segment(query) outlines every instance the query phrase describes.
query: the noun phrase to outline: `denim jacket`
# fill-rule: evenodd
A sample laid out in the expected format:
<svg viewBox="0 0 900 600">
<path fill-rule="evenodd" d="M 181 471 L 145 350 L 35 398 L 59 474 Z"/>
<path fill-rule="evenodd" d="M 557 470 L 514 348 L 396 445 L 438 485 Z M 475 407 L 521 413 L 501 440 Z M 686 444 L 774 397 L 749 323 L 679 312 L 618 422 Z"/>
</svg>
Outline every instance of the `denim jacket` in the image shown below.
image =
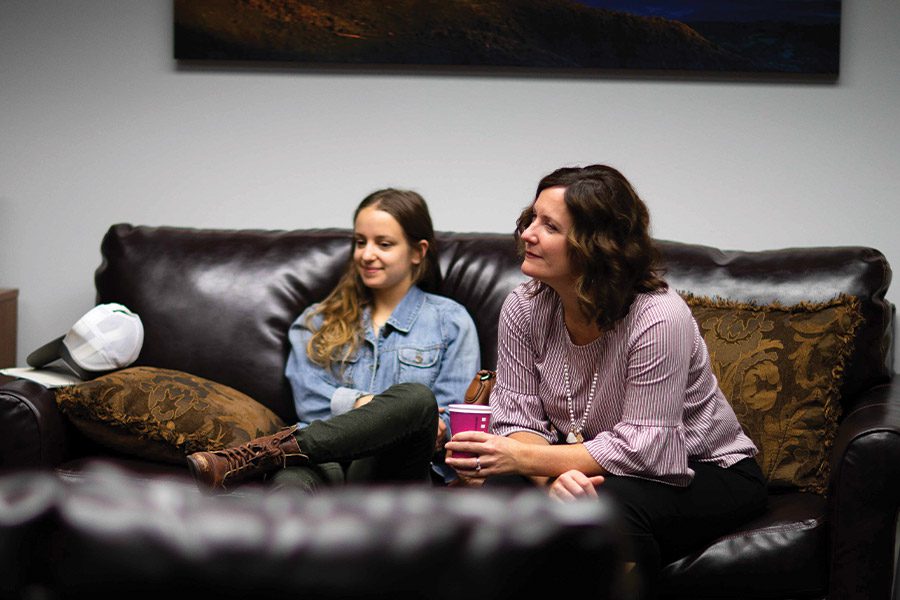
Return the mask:
<svg viewBox="0 0 900 600">
<path fill-rule="evenodd" d="M 307 318 L 317 305 L 309 306 L 292 324 L 289 331 L 291 349 L 285 373 L 292 387 L 295 406 L 301 426 L 350 411 L 359 396 L 380 393 L 396 383 L 420 382 L 432 390 L 440 407 L 462 402 L 468 385 L 480 366 L 480 349 L 474 322 L 464 307 L 449 298 L 427 293 L 413 285 L 376 336 L 373 330 L 370 307 L 365 307 L 363 315 L 365 341 L 353 356 L 335 370 L 328 370 L 310 361 L 306 349 L 313 332 L 321 325 L 322 315 L 315 315 L 311 330 L 307 325 Z M 437 469 L 447 480 L 455 477 L 451 468 L 442 466 Z M 449 440 L 449 414 L 445 411 L 440 417 L 446 422 Z"/>
</svg>

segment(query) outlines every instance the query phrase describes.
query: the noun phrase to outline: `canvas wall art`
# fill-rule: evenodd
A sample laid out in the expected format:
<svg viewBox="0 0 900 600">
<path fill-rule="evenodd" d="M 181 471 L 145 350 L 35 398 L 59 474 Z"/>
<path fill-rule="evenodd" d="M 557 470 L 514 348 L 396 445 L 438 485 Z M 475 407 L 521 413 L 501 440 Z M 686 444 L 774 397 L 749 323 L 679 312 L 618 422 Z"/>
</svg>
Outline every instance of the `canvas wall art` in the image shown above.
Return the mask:
<svg viewBox="0 0 900 600">
<path fill-rule="evenodd" d="M 839 63 L 841 0 L 657 0 L 650 2 L 611 0 L 174 0 L 176 60 L 206 60 L 287 62 L 311 65 L 413 65 L 585 70 L 629 70 L 800 74 L 836 77 Z"/>
</svg>

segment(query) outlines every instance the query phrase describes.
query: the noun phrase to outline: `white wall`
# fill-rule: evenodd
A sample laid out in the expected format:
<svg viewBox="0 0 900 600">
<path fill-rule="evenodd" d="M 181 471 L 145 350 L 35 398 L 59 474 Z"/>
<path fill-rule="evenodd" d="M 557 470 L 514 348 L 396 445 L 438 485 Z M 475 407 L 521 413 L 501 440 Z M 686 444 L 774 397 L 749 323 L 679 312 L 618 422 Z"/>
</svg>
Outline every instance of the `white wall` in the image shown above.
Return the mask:
<svg viewBox="0 0 900 600">
<path fill-rule="evenodd" d="M 114 222 L 212 227 L 290 228 L 348 226 L 351 210 L 366 193 L 389 184 L 417 189 L 427 197 L 439 230 L 509 231 L 540 177 L 560 165 L 606 162 L 622 169 L 650 206 L 656 237 L 743 250 L 812 245 L 870 245 L 882 250 L 893 264 L 900 265 L 897 192 L 900 157 L 900 2 L 893 0 L 844 1 L 840 75 L 836 84 L 602 76 L 589 78 L 450 74 L 412 74 L 284 69 L 181 69 L 173 59 L 171 0 L 1 0 L 0 5 L 0 287 L 19 287 L 19 365 L 33 348 L 64 332 L 94 303 L 93 273 L 99 262 L 99 239 Z"/>
</svg>

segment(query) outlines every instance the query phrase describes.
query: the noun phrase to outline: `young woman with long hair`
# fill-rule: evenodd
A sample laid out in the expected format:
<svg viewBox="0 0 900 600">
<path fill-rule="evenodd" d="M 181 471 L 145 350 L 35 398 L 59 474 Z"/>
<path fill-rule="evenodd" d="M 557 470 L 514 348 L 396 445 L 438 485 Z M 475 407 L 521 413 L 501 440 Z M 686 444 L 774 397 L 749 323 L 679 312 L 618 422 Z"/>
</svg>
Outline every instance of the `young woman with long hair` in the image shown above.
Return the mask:
<svg viewBox="0 0 900 600">
<path fill-rule="evenodd" d="M 295 320 L 289 331 L 291 349 L 285 371 L 292 388 L 299 424 L 231 450 L 192 454 L 187 460 L 196 480 L 204 486 L 223 488 L 252 477 L 271 476 L 277 485 L 311 489 L 337 481 L 427 481 L 433 460 L 434 481 L 450 481 L 456 474 L 442 463 L 441 454 L 448 435 L 446 405 L 460 401 L 481 361 L 475 325 L 467 311 L 455 301 L 434 293 L 441 282 L 434 233 L 427 205 L 421 195 L 408 190 L 384 189 L 368 195 L 355 210 L 352 246 L 347 269 L 334 290 L 321 302 L 310 306 Z"/>
</svg>

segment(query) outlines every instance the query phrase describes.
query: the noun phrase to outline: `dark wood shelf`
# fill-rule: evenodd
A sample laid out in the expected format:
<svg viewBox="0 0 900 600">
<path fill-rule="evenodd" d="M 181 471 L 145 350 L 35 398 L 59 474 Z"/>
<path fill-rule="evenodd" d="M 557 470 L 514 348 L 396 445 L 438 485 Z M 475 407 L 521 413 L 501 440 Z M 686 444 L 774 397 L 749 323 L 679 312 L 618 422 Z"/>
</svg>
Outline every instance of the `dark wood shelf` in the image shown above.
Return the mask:
<svg viewBox="0 0 900 600">
<path fill-rule="evenodd" d="M 18 289 L 0 288 L 0 368 L 16 367 L 17 336 L 17 307 Z"/>
</svg>

